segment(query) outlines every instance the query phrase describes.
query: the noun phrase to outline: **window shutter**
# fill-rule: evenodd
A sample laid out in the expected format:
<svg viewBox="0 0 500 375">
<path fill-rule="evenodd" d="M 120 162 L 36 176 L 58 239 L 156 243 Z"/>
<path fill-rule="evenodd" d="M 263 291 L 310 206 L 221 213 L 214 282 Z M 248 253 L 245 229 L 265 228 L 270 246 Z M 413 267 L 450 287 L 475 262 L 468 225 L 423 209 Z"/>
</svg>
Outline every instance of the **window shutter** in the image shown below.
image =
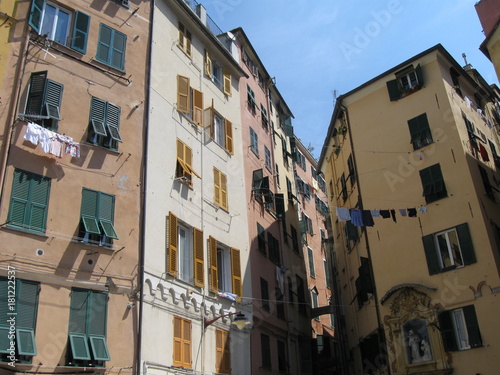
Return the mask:
<svg viewBox="0 0 500 375">
<path fill-rule="evenodd" d="M 174 366 L 182 366 L 182 358 L 183 360 L 182 351 L 182 319 L 178 317 L 174 317 L 174 322 L 173 320 L 174 328 L 174 332 L 173 337 L 174 335 L 173 357 L 173 362 Z"/>
<path fill-rule="evenodd" d="M 60 120 L 60 108 L 62 99 L 63 85 L 53 81 L 47 79 L 46 88 L 45 99 L 44 103 L 46 111 L 46 115 L 55 120 Z"/>
<path fill-rule="evenodd" d="M 93 357 L 95 360 L 104 361 L 108 361 L 112 358 L 110 358 L 109 351 L 107 346 L 105 337 L 99 336 L 89 336 L 91 347 L 93 353 Z"/>
<path fill-rule="evenodd" d="M 227 176 L 222 173 L 220 173 L 220 178 L 221 198 L 220 196 L 221 203 L 221 207 L 227 210 L 228 210 L 228 203 L 227 184 Z"/>
<path fill-rule="evenodd" d="M 423 196 L 425 196 L 430 195 L 433 191 L 433 182 L 430 167 L 419 171 L 423 189 Z"/>
<path fill-rule="evenodd" d="M 8 302 L 8 279 L 0 276 L 0 353 L 9 353 L 10 341 L 8 337 L 9 333 L 9 326 L 6 324 L 9 317 L 7 314 L 9 313 Z"/>
<path fill-rule="evenodd" d="M 206 49 L 205 52 L 205 73 L 208 77 L 212 78 L 212 62 L 208 51 Z"/>
<path fill-rule="evenodd" d="M 467 223 L 463 223 L 465 224 L 458 225 L 456 228 L 463 257 L 464 265 L 468 265 L 471 264 L 476 263 L 476 258 L 469 229 Z"/>
<path fill-rule="evenodd" d="M 31 7 L 29 20 L 28 24 L 38 33 L 40 32 L 40 28 L 42 13 L 45 1 L 43 0 L 33 0 L 32 3 Z"/>
<path fill-rule="evenodd" d="M 438 316 L 439 323 L 445 351 L 454 351 L 458 350 L 452 318 L 451 311 L 442 311 Z"/>
<path fill-rule="evenodd" d="M 203 239 L 203 231 L 193 227 L 193 235 L 194 257 L 195 261 L 194 268 L 195 266 L 194 273 L 194 281 L 196 286 L 200 287 L 204 287 L 204 262 Z"/>
<path fill-rule="evenodd" d="M 215 116 L 215 112 L 213 106 L 208 109 L 208 113 L 209 117 L 208 124 L 210 133 L 210 137 L 213 139 L 215 139 L 215 122 L 214 118 Z"/>
<path fill-rule="evenodd" d="M 224 118 L 225 124 L 225 143 L 226 149 L 230 154 L 234 154 L 233 139 L 232 123 L 228 120 Z"/>
<path fill-rule="evenodd" d="M 232 281 L 232 289 L 233 293 L 239 296 L 242 296 L 241 273 L 241 269 L 240 250 L 231 247 L 231 259 Z"/>
<path fill-rule="evenodd" d="M 198 125 L 202 127 L 203 127 L 203 93 L 195 89 L 193 89 L 193 122 Z"/>
<path fill-rule="evenodd" d="M 112 35 L 113 37 L 111 54 L 110 59 L 110 65 L 118 69 L 123 70 L 124 68 L 125 51 L 126 45 L 126 35 L 122 33 L 112 29 Z"/>
<path fill-rule="evenodd" d="M 417 76 L 418 83 L 422 86 L 424 85 L 424 81 L 422 71 L 420 64 L 418 64 L 415 69 L 415 72 Z"/>
<path fill-rule="evenodd" d="M 229 71 L 225 69 L 224 68 L 223 75 L 223 90 L 225 95 L 231 96 L 231 76 Z"/>
<path fill-rule="evenodd" d="M 480 332 L 476 314 L 474 305 L 463 306 L 463 311 L 466 324 L 467 328 L 467 331 L 469 339 L 469 343 L 472 348 L 479 347 L 483 346 Z"/>
<path fill-rule="evenodd" d="M 221 198 L 221 172 L 214 168 L 214 203 L 220 206 L 222 205 Z"/>
<path fill-rule="evenodd" d="M 94 133 L 100 135 L 105 136 L 107 135 L 105 123 L 106 121 L 106 102 L 98 98 L 92 97 L 91 103 L 90 114 L 90 121 L 93 127 Z"/>
<path fill-rule="evenodd" d="M 422 238 L 426 259 L 428 267 L 429 275 L 437 274 L 441 272 L 441 268 L 435 244 L 435 239 L 433 234 L 422 237 Z"/>
<path fill-rule="evenodd" d="M 88 35 L 90 23 L 90 16 L 80 11 L 76 11 L 75 16 L 75 20 L 72 35 L 71 48 L 81 53 L 85 54 L 87 45 Z"/>
<path fill-rule="evenodd" d="M 15 170 L 11 196 L 11 200 L 9 216 L 8 221 L 15 225 L 19 225 L 23 226 L 27 217 L 28 213 L 28 203 L 30 187 L 30 176 L 25 172 L 19 170 Z"/>
<path fill-rule="evenodd" d="M 223 333 L 220 329 L 216 329 L 216 372 L 218 373 L 222 373 L 223 371 L 223 358 L 224 354 L 223 345 Z"/>
<path fill-rule="evenodd" d="M 421 130 L 420 126 L 419 117 L 418 117 L 408 120 L 408 124 L 410 132 L 411 137 L 411 141 L 410 142 L 414 145 L 414 149 L 418 148 L 416 145 L 416 143 L 419 138 Z"/>
<path fill-rule="evenodd" d="M 89 291 L 88 297 L 90 303 L 88 316 L 87 329 L 88 334 L 93 335 L 102 336 L 106 336 L 106 328 L 107 310 L 108 294 L 104 292 L 99 292 Z"/>
<path fill-rule="evenodd" d="M 210 270 L 210 292 L 214 293 L 218 293 L 218 280 L 217 257 L 217 240 L 209 235 L 209 246 L 210 266 L 209 264 Z"/>
<path fill-rule="evenodd" d="M 30 86 L 27 100 L 26 109 L 26 114 L 37 115 L 41 115 L 44 101 L 45 90 L 47 79 L 47 71 L 31 73 Z"/>
<path fill-rule="evenodd" d="M 70 333 L 69 338 L 72 354 L 73 359 L 80 360 L 91 360 L 89 348 L 86 335 L 82 334 Z"/>
<path fill-rule="evenodd" d="M 31 182 L 31 205 L 30 220 L 29 225 L 31 229 L 39 231 L 44 231 L 46 222 L 47 209 L 49 196 L 50 186 L 50 179 L 37 175 L 32 175 Z"/>
<path fill-rule="evenodd" d="M 107 128 L 109 132 L 110 137 L 116 141 L 122 142 L 122 140 L 119 132 L 120 122 L 120 118 L 121 108 L 115 105 L 108 102 L 107 105 L 106 118 L 106 122 Z"/>
<path fill-rule="evenodd" d="M 101 23 L 100 28 L 96 58 L 97 60 L 106 64 L 109 64 L 110 57 L 112 46 L 112 34 L 113 30 L 109 27 Z"/>
<path fill-rule="evenodd" d="M 177 78 L 177 110 L 184 113 L 189 113 L 190 107 L 189 93 L 190 85 L 190 78 L 178 75 Z"/>
<path fill-rule="evenodd" d="M 313 255 L 313 249 L 308 247 L 308 252 L 310 276 L 314 278 L 315 276 L 314 260 Z"/>
<path fill-rule="evenodd" d="M 401 97 L 401 93 L 400 93 L 398 85 L 397 80 L 393 80 L 386 82 L 386 83 L 390 99 L 390 101 L 396 101 L 400 99 Z"/>
<path fill-rule="evenodd" d="M 183 337 L 183 366 L 186 367 L 191 367 L 191 322 L 187 320 L 183 320 L 182 323 L 183 327 L 182 331 Z"/>
<path fill-rule="evenodd" d="M 35 332 L 36 321 L 38 302 L 39 284 L 23 281 L 17 284 L 20 289 L 18 293 L 17 312 L 17 318 L 16 322 L 17 332 L 17 338 L 18 352 L 22 355 L 33 356 L 37 354 L 35 338 L 34 332 Z"/>
<path fill-rule="evenodd" d="M 178 234 L 177 217 L 169 211 L 169 215 L 167 219 L 167 260 L 167 273 L 173 277 L 177 277 L 178 271 L 177 267 L 178 255 Z"/>
</svg>

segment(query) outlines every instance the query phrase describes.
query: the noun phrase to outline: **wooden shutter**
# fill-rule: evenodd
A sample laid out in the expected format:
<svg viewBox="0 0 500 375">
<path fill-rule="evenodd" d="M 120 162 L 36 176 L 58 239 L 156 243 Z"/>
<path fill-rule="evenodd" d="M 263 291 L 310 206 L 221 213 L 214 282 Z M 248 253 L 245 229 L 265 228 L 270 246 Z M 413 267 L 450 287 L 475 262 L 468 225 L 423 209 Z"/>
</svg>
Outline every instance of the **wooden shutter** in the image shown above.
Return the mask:
<svg viewBox="0 0 500 375">
<path fill-rule="evenodd" d="M 183 321 L 181 318 L 174 316 L 173 325 L 174 325 L 173 330 L 174 343 L 173 344 L 173 362 L 174 366 L 182 366 L 183 361 L 182 350 L 182 329 Z"/>
<path fill-rule="evenodd" d="M 0 353 L 9 353 L 10 342 L 9 335 L 9 327 L 6 321 L 9 319 L 8 290 L 8 279 L 0 276 Z"/>
<path fill-rule="evenodd" d="M 441 272 L 441 268 L 436 248 L 434 235 L 431 234 L 423 237 L 422 239 L 428 268 L 429 274 L 430 275 L 436 274 Z"/>
<path fill-rule="evenodd" d="M 32 1 L 31 7 L 28 24 L 38 33 L 40 32 L 41 21 L 43 8 L 45 3 L 45 0 L 36 0 Z"/>
<path fill-rule="evenodd" d="M 198 125 L 203 127 L 203 93 L 195 89 L 193 89 L 193 122 Z"/>
<path fill-rule="evenodd" d="M 102 100 L 92 96 L 90 114 L 90 123 L 92 124 L 94 133 L 103 136 L 107 136 L 106 125 L 105 127 L 106 121 L 106 108 L 107 106 L 106 102 Z"/>
<path fill-rule="evenodd" d="M 421 87 L 422 86 L 424 85 L 424 81 L 422 71 L 420 64 L 418 64 L 415 69 L 415 72 L 417 77 L 418 83 Z"/>
<path fill-rule="evenodd" d="M 60 120 L 60 108 L 62 99 L 63 85 L 59 83 L 49 80 L 47 80 L 46 86 L 46 90 L 44 104 L 46 112 L 45 111 L 46 115 L 55 120 Z"/>
<path fill-rule="evenodd" d="M 88 291 L 84 290 L 76 289 L 72 289 L 71 294 L 70 310 L 69 333 L 73 333 L 86 334 L 88 304 L 89 300 Z"/>
<path fill-rule="evenodd" d="M 29 197 L 30 187 L 30 175 L 23 171 L 19 170 L 15 170 L 12 188 L 10 208 L 8 221 L 12 224 L 21 226 L 25 225 L 28 214 Z"/>
<path fill-rule="evenodd" d="M 111 50 L 112 50 L 113 29 L 107 26 L 108 25 L 101 24 L 100 27 L 98 43 L 96 58 L 99 61 L 109 65 L 110 63 Z"/>
<path fill-rule="evenodd" d="M 228 210 L 228 203 L 227 184 L 227 178 L 225 174 L 221 173 L 220 174 L 220 186 L 221 194 L 220 199 L 221 203 L 221 207 L 227 210 Z"/>
<path fill-rule="evenodd" d="M 204 287 L 204 262 L 203 239 L 203 231 L 193 227 L 193 250 L 195 262 L 194 263 L 194 281 L 196 286 L 200 287 Z"/>
<path fill-rule="evenodd" d="M 240 250 L 231 247 L 231 261 L 232 283 L 232 292 L 238 296 L 242 296 L 242 288 L 241 271 Z"/>
<path fill-rule="evenodd" d="M 456 227 L 457 232 L 464 263 L 465 266 L 471 264 L 476 263 L 476 258 L 469 229 L 467 222 Z"/>
<path fill-rule="evenodd" d="M 46 222 L 47 210 L 49 196 L 50 186 L 50 179 L 37 175 L 32 175 L 31 180 L 31 205 L 29 227 L 34 230 L 39 231 L 44 231 Z"/>
<path fill-rule="evenodd" d="M 221 172 L 214 168 L 214 203 L 220 206 L 221 206 Z"/>
<path fill-rule="evenodd" d="M 109 64 L 114 67 L 123 71 L 124 67 L 124 63 L 126 43 L 126 35 L 113 29 L 112 32 L 113 40 L 111 53 L 110 60 Z"/>
<path fill-rule="evenodd" d="M 458 350 L 452 318 L 452 315 L 451 311 L 442 311 L 438 316 L 439 323 L 445 351 L 454 351 Z"/>
<path fill-rule="evenodd" d="M 223 342 L 223 331 L 216 329 L 216 372 L 218 373 L 222 373 L 223 369 L 223 357 L 224 353 Z"/>
<path fill-rule="evenodd" d="M 35 331 L 38 302 L 39 284 L 25 281 L 18 282 L 19 291 L 18 292 L 16 328 L 17 332 L 17 341 L 18 351 L 20 355 L 24 355 L 33 356 L 37 354 L 35 338 Z"/>
<path fill-rule="evenodd" d="M 225 95 L 231 96 L 231 76 L 229 71 L 225 69 L 224 68 L 223 75 L 223 90 Z"/>
<path fill-rule="evenodd" d="M 213 106 L 209 108 L 208 108 L 206 112 L 207 115 L 208 113 L 208 118 L 205 122 L 205 123 L 209 128 L 210 136 L 213 140 L 215 137 L 215 122 L 214 118 L 215 114 L 215 110 L 214 110 Z"/>
<path fill-rule="evenodd" d="M 210 265 L 209 263 L 210 271 L 210 278 L 209 282 L 210 292 L 214 293 L 218 293 L 218 279 L 217 256 L 217 240 L 211 236 L 209 236 L 209 249 Z"/>
<path fill-rule="evenodd" d="M 94 335 L 105 336 L 106 334 L 107 311 L 108 295 L 106 292 L 89 291 L 89 297 L 88 297 L 90 304 L 88 315 L 87 330 L 88 335 Z"/>
<path fill-rule="evenodd" d="M 46 85 L 47 71 L 31 73 L 30 84 L 26 107 L 25 114 L 41 115 L 44 101 L 45 89 Z"/>
<path fill-rule="evenodd" d="M 167 218 L 167 273 L 173 277 L 177 277 L 178 273 L 177 262 L 178 264 L 178 230 L 177 217 L 173 213 L 169 212 L 169 216 Z"/>
<path fill-rule="evenodd" d="M 471 348 L 479 347 L 483 346 L 480 332 L 474 305 L 463 306 L 463 310 L 469 341 Z"/>
<path fill-rule="evenodd" d="M 228 120 L 224 118 L 225 124 L 225 143 L 226 149 L 230 154 L 234 154 L 233 137 L 232 123 Z"/>
<path fill-rule="evenodd" d="M 122 140 L 119 132 L 120 122 L 120 118 L 121 108 L 115 105 L 108 102 L 106 108 L 107 106 L 106 115 L 106 122 L 107 128 L 109 132 L 110 137 L 116 141 L 122 142 Z"/>
<path fill-rule="evenodd" d="M 80 11 L 76 11 L 75 16 L 75 20 L 73 28 L 71 44 L 71 48 L 85 55 L 87 45 L 88 35 L 90 23 L 90 16 Z"/>
<path fill-rule="evenodd" d="M 183 348 L 183 366 L 186 367 L 190 368 L 191 366 L 191 322 L 188 320 L 183 320 L 182 323 L 183 327 L 182 331 L 183 337 L 183 344 L 182 342 Z"/>
<path fill-rule="evenodd" d="M 181 75 L 177 75 L 177 110 L 184 113 L 189 113 L 190 107 L 190 98 L 189 94 L 190 86 L 190 79 Z"/>
<path fill-rule="evenodd" d="M 313 256 L 313 252 L 312 248 L 308 247 L 309 268 L 310 272 L 310 276 L 314 278 L 315 276 L 314 260 Z"/>
<path fill-rule="evenodd" d="M 206 50 L 205 51 L 205 73 L 208 77 L 212 78 L 212 60 L 211 60 L 209 52 Z"/>
<path fill-rule="evenodd" d="M 400 93 L 397 80 L 393 80 L 386 82 L 386 83 L 390 99 L 390 101 L 396 101 L 400 99 L 401 97 L 401 93 Z"/>
</svg>

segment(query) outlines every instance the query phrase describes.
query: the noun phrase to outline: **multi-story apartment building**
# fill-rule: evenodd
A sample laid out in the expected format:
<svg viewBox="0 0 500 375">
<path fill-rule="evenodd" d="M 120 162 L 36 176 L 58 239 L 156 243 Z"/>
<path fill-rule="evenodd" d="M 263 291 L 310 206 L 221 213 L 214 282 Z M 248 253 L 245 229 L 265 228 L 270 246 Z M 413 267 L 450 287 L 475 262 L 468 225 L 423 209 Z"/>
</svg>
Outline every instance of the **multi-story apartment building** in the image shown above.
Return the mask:
<svg viewBox="0 0 500 375">
<path fill-rule="evenodd" d="M 295 181 L 297 189 L 299 204 L 300 234 L 300 245 L 307 271 L 307 287 L 310 295 L 311 305 L 313 348 L 313 368 L 315 374 L 330 374 L 335 370 L 337 363 L 335 359 L 335 324 L 332 275 L 333 267 L 333 249 L 328 238 L 327 224 L 326 220 L 329 215 L 329 208 L 326 193 L 326 183 L 323 177 L 317 170 L 317 162 L 309 150 L 296 138 L 296 149 L 294 157 Z"/>
<path fill-rule="evenodd" d="M 306 274 L 299 244 L 299 225 L 297 213 L 297 202 L 293 171 L 293 152 L 294 142 L 291 112 L 276 86 L 276 80 L 267 71 L 244 31 L 240 28 L 232 30 L 239 51 L 240 65 L 246 75 L 240 79 L 242 143 L 246 187 L 245 198 L 250 246 L 249 268 L 251 272 L 253 317 L 253 324 L 251 336 L 252 363 L 251 374 L 266 374 L 272 372 L 295 374 L 306 374 L 311 372 L 310 326 L 306 294 Z"/>
<path fill-rule="evenodd" d="M 319 163 L 329 188 L 336 254 L 336 272 L 347 326 L 349 374 L 383 373 L 400 374 L 483 374 L 496 372 L 500 364 L 498 357 L 500 330 L 493 322 L 499 307 L 500 271 L 499 235 L 500 219 L 498 186 L 500 161 L 496 134 L 499 125 L 491 111 L 498 99 L 493 90 L 467 66 L 464 70 L 441 45 L 436 45 L 338 98 Z"/>
<path fill-rule="evenodd" d="M 240 78 L 246 74 L 238 64 L 237 51 L 232 36 L 219 30 L 202 5 L 195 1 L 175 0 L 156 1 L 153 12 L 151 81 L 149 95 L 148 147 L 146 153 L 145 204 L 144 284 L 141 322 L 141 375 L 190 373 L 195 374 L 250 374 L 251 362 L 249 329 L 236 330 L 231 322 L 244 318 L 251 323 L 251 294 L 248 236 L 243 165 L 242 129 L 240 111 Z"/>
<path fill-rule="evenodd" d="M 129 1 L 81 1 L 67 0 L 55 2 L 36 0 L 32 1 L 2 1 L 1 8 L 2 42 L 1 83 L 0 249 L 0 359 L 3 373 L 74 373 L 93 372 L 105 374 L 130 373 L 135 366 L 137 343 L 136 328 L 139 307 L 135 304 L 138 289 L 138 261 L 140 237 L 141 166 L 143 158 L 143 126 L 145 117 L 146 71 L 149 41 L 149 3 L 137 3 L 129 10 Z"/>
<path fill-rule="evenodd" d="M 480 49 L 493 64 L 498 78 L 500 81 L 500 0 L 480 0 L 474 5 L 485 35 L 485 40 L 480 44 Z"/>
</svg>

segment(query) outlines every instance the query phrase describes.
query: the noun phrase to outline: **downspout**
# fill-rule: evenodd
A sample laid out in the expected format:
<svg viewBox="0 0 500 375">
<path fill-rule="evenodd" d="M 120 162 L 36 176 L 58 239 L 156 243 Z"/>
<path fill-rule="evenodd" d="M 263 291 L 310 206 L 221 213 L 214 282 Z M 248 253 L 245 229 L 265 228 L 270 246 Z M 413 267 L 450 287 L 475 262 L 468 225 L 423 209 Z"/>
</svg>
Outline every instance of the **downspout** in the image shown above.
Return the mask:
<svg viewBox="0 0 500 375">
<path fill-rule="evenodd" d="M 26 57 L 28 52 L 28 46 L 30 35 L 30 28 L 27 22 L 25 23 L 24 32 L 25 37 L 22 43 L 19 55 L 19 63 L 17 64 L 14 80 L 14 86 L 11 93 L 13 93 L 10 107 L 5 124 L 6 132 L 4 138 L 4 146 L 1 158 L 0 175 L 0 196 L 5 197 L 4 191 L 5 187 L 6 170 L 8 161 L 8 157 L 12 140 L 15 123 L 17 109 L 19 105 L 19 100 L 22 84 L 21 86 L 22 77 L 24 73 Z M 0 198 L 0 212 L 3 205 L 4 200 Z"/>
<path fill-rule="evenodd" d="M 383 351 L 383 349 L 386 349 L 385 338 L 385 334 L 381 320 L 380 308 L 377 293 L 374 277 L 371 253 L 367 232 L 365 229 L 365 243 L 367 251 L 367 255 L 369 260 L 371 282 L 373 286 L 373 294 L 375 302 L 375 306 L 377 322 L 377 336 L 379 347 L 379 355 L 383 358 L 387 359 L 387 355 Z M 340 106 L 345 112 L 347 121 L 347 127 L 349 134 L 349 139 L 352 152 L 353 160 L 354 165 L 357 166 L 356 160 L 356 156 L 355 154 L 348 110 L 342 103 Z M 363 207 L 363 203 L 359 178 L 356 178 L 356 183 L 359 194 L 358 193 L 359 203 L 359 207 L 362 211 Z M 390 365 L 391 364 L 387 363 L 387 368 L 388 374 L 391 374 Z M 381 338 L 383 334 L 384 338 Z"/>
<path fill-rule="evenodd" d="M 148 142 L 149 118 L 150 93 L 151 81 L 151 71 L 152 49 L 154 18 L 155 0 L 150 1 L 150 17 L 149 38 L 146 68 L 146 74 L 147 80 L 145 100 L 145 111 L 143 131 L 143 156 L 141 176 L 140 222 L 141 234 L 139 248 L 139 273 L 138 277 L 139 289 L 139 313 L 138 322 L 139 320 L 138 331 L 137 347 L 136 354 L 135 375 L 141 375 L 142 351 L 142 334 L 143 312 L 144 275 L 145 236 L 146 218 L 145 209 L 147 178 Z"/>
</svg>

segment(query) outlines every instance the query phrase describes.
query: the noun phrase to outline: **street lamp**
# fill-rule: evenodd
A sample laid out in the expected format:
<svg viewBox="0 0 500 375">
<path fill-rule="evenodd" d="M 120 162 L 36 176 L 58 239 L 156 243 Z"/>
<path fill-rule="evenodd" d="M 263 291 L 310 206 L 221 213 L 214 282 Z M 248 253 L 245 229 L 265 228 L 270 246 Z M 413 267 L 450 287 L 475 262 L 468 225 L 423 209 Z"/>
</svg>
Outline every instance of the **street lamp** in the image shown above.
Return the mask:
<svg viewBox="0 0 500 375">
<path fill-rule="evenodd" d="M 240 330 L 244 329 L 247 325 L 252 324 L 246 318 L 244 314 L 240 311 L 238 312 L 234 312 L 222 315 L 212 319 L 207 319 L 207 317 L 204 317 L 203 324 L 203 328 L 205 329 L 219 319 L 223 317 L 231 316 L 232 315 L 236 315 L 235 319 L 231 322 Z"/>
</svg>

